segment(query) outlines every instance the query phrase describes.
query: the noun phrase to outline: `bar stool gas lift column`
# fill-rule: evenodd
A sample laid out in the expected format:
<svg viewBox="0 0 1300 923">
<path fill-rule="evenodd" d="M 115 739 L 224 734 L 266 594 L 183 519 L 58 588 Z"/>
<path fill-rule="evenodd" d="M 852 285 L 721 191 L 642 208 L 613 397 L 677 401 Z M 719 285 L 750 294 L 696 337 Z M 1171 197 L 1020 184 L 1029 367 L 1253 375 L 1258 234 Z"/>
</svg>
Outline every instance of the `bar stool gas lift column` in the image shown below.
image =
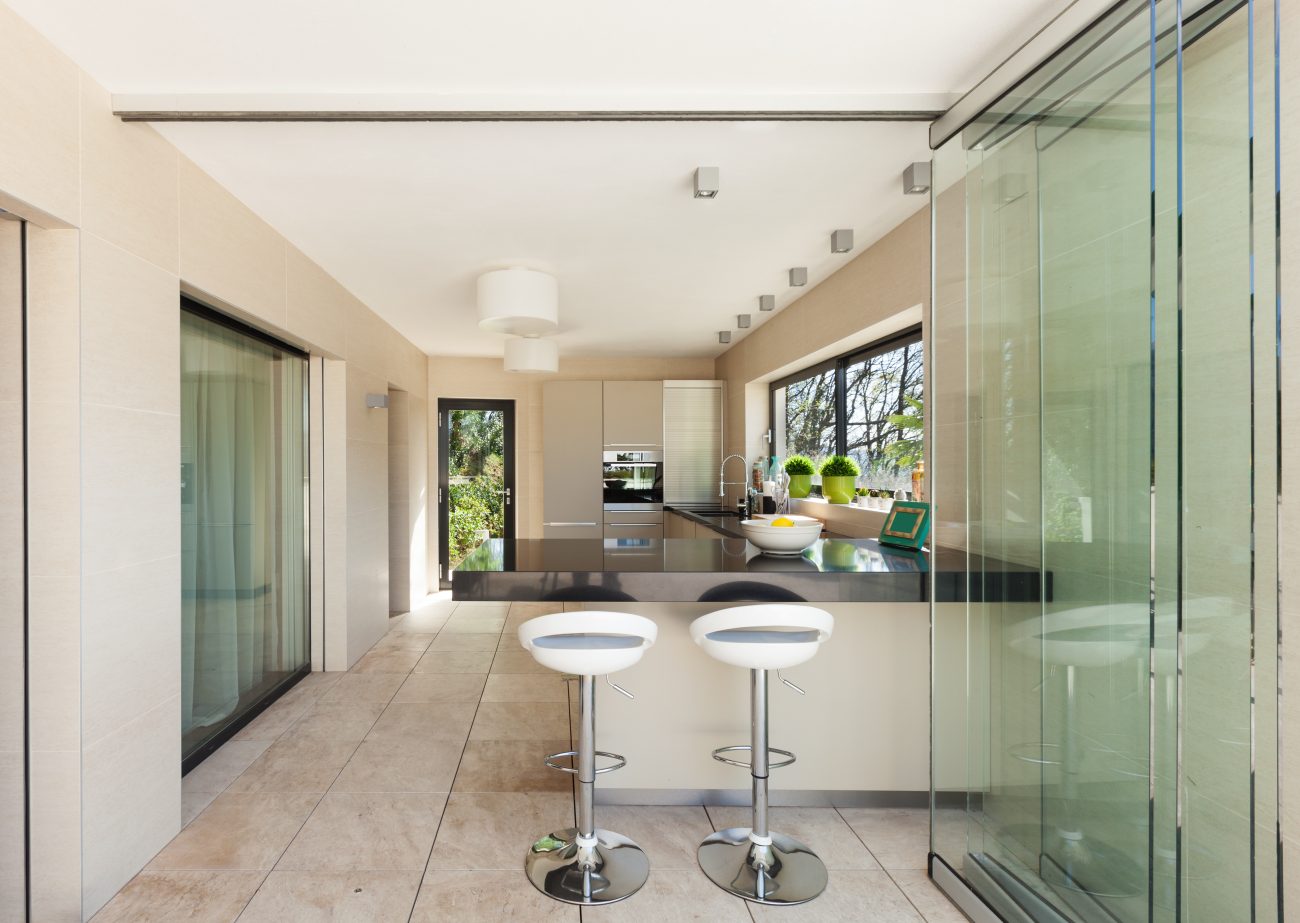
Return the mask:
<svg viewBox="0 0 1300 923">
<path fill-rule="evenodd" d="M 638 662 L 657 637 L 657 625 L 647 618 L 629 613 L 585 611 L 553 614 L 531 619 L 519 627 L 520 644 L 541 664 L 557 671 L 579 675 L 579 725 L 577 750 L 549 755 L 544 762 L 550 768 L 577 774 L 576 827 L 550 833 L 533 843 L 525 859 L 525 872 L 534 886 L 554 899 L 586 907 L 618 902 L 636 893 L 647 881 L 650 863 L 641 848 L 629 838 L 594 826 L 594 776 L 626 765 L 624 756 L 595 750 L 595 677 L 623 670 Z M 612 765 L 596 768 L 597 755 L 616 761 Z M 577 768 L 559 765 L 557 758 L 572 757 Z M 612 687 L 631 698 L 630 694 L 611 682 Z"/>
<path fill-rule="evenodd" d="M 722 609 L 696 619 L 689 630 L 696 643 L 715 659 L 751 670 L 751 745 L 718 748 L 712 756 L 719 761 L 750 769 L 752 778 L 752 827 L 718 830 L 700 844 L 697 854 L 701 869 L 718 887 L 747 900 L 775 906 L 807 902 L 823 892 L 829 879 L 824 863 L 809 847 L 791 837 L 768 830 L 768 770 L 792 764 L 795 754 L 768 746 L 768 671 L 792 667 L 810 660 L 833 631 L 833 616 L 821 609 L 793 604 L 769 604 Z M 750 751 L 750 763 L 732 759 L 723 754 Z M 768 754 L 776 753 L 787 758 L 772 764 Z M 782 681 L 802 693 L 793 683 Z"/>
</svg>

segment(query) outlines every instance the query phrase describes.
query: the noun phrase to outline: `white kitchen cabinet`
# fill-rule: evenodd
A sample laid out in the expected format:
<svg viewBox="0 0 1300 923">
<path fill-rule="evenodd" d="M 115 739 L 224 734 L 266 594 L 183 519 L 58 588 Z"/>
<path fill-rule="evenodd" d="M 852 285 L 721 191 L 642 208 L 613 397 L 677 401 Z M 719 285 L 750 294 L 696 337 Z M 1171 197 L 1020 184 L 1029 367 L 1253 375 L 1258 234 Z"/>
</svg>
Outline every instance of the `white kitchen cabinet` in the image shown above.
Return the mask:
<svg viewBox="0 0 1300 923">
<path fill-rule="evenodd" d="M 543 525 L 545 538 L 601 538 L 603 530 L 602 459 L 603 390 L 601 381 L 548 381 L 543 383 Z"/>
<path fill-rule="evenodd" d="M 664 499 L 667 504 L 719 504 L 719 472 L 722 456 L 723 406 L 723 383 L 719 381 L 682 381 L 663 381 L 664 451 Z"/>
</svg>

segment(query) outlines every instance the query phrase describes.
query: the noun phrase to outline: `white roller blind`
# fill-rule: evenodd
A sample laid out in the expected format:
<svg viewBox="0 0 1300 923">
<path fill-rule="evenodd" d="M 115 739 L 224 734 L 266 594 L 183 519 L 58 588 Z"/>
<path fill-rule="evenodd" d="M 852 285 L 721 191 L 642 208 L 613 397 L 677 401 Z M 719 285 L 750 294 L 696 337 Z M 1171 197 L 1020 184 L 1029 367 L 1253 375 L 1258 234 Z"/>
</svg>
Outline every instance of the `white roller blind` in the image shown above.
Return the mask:
<svg viewBox="0 0 1300 923">
<path fill-rule="evenodd" d="M 720 382 L 665 382 L 664 397 L 664 488 L 666 503 L 719 503 L 718 490 L 722 443 L 722 387 Z"/>
</svg>

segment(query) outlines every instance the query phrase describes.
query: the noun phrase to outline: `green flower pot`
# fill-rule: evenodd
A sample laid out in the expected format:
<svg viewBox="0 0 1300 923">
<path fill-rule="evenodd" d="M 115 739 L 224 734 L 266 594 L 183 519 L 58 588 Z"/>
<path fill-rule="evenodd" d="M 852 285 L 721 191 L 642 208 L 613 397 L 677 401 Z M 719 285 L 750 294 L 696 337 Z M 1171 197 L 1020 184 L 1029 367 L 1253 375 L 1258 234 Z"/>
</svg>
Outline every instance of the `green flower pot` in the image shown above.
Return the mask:
<svg viewBox="0 0 1300 923">
<path fill-rule="evenodd" d="M 796 499 L 801 499 L 806 498 L 810 495 L 812 484 L 812 475 L 804 474 L 806 475 L 789 475 L 789 497 Z"/>
<path fill-rule="evenodd" d="M 855 492 L 855 478 L 851 476 L 832 476 L 822 475 L 822 492 L 828 502 L 836 504 L 847 504 L 851 502 Z"/>
</svg>

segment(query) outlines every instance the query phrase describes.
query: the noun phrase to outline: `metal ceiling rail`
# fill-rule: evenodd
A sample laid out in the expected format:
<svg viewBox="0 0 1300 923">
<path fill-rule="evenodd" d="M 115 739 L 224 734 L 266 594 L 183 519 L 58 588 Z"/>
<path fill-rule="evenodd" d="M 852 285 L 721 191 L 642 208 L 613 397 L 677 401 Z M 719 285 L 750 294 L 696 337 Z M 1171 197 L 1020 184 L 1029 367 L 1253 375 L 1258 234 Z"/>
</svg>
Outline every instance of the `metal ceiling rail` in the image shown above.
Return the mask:
<svg viewBox="0 0 1300 923">
<path fill-rule="evenodd" d="M 942 115 L 942 110 L 548 110 L 209 110 L 183 110 L 116 109 L 114 113 L 124 121 L 163 122 L 752 122 L 759 121 L 826 122 L 929 122 Z"/>
</svg>

